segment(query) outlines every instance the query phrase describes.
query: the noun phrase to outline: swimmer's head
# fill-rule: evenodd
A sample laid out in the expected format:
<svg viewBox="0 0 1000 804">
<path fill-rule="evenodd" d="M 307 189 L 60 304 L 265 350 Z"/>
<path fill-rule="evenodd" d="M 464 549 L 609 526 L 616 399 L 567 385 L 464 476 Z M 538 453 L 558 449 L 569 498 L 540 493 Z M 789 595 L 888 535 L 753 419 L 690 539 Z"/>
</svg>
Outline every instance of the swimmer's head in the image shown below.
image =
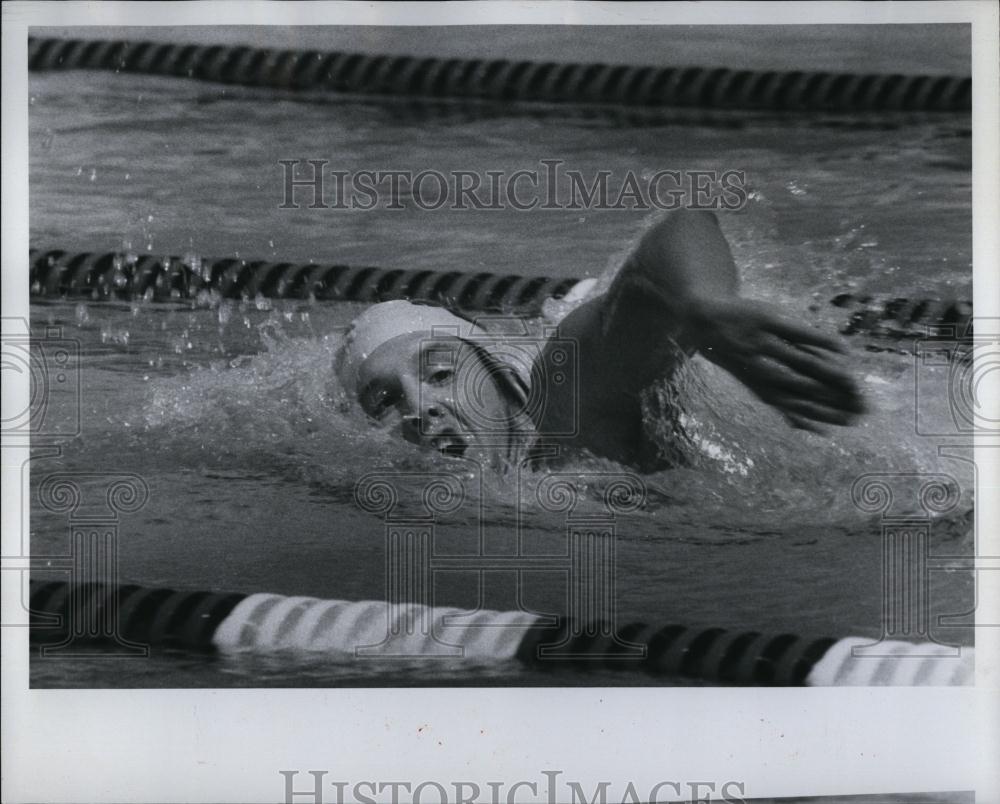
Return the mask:
<svg viewBox="0 0 1000 804">
<path fill-rule="evenodd" d="M 414 304 L 404 301 L 391 301 L 372 306 L 350 324 L 334 367 L 346 392 L 356 398 L 370 420 L 399 431 L 406 440 L 458 457 L 475 447 L 511 447 L 511 437 L 525 429 L 527 394 L 524 367 L 515 365 L 494 347 L 495 341 L 484 329 L 441 308 Z"/>
</svg>

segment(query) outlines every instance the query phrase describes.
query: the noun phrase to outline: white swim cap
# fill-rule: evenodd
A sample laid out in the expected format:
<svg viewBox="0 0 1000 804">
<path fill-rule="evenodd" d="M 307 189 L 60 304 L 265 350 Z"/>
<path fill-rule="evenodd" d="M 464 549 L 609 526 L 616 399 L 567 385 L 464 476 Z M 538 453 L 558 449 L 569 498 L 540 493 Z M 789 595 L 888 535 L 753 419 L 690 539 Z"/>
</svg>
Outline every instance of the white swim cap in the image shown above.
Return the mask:
<svg viewBox="0 0 1000 804">
<path fill-rule="evenodd" d="M 404 300 L 394 300 L 373 305 L 355 319 L 345 334 L 345 341 L 336 359 L 335 368 L 342 385 L 349 394 L 357 394 L 360 366 L 379 346 L 401 335 L 423 333 L 428 337 L 434 336 L 459 338 L 473 345 L 498 369 L 495 376 L 522 406 L 528 402 L 528 386 L 531 368 L 530 361 L 525 355 L 507 354 L 500 337 L 490 335 L 486 330 L 440 307 L 414 304 Z"/>
</svg>

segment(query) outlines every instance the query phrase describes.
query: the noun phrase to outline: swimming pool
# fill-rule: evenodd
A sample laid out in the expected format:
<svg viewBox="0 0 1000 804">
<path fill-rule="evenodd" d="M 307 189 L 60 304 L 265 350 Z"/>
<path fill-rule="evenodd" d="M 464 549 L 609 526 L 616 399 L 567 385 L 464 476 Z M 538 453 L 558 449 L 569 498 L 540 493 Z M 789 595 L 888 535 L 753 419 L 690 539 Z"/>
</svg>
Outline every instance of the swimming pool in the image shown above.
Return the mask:
<svg viewBox="0 0 1000 804">
<path fill-rule="evenodd" d="M 296 95 L 139 76 L 70 72 L 30 77 L 31 239 L 34 245 L 158 254 L 189 254 L 558 276 L 596 276 L 623 254 L 649 214 L 635 211 L 389 211 L 281 210 L 281 159 L 322 158 L 350 169 L 519 170 L 553 157 L 582 172 L 745 169 L 750 193 L 748 207 L 721 219 L 750 296 L 769 300 L 799 319 L 836 328 L 844 313 L 825 302 L 840 291 L 934 298 L 971 298 L 971 143 L 969 119 L 960 115 L 786 116 L 762 114 L 662 114 L 637 127 L 610 116 L 564 110 Z M 519 501 L 537 490 L 544 476 L 515 482 L 380 438 L 334 404 L 326 367 L 358 305 L 206 298 L 194 303 L 36 301 L 32 325 L 58 327 L 81 347 L 82 435 L 62 443 L 62 455 L 33 462 L 31 544 L 33 555 L 67 553 L 67 519 L 37 504 L 39 486 L 51 472 L 135 473 L 147 481 L 150 502 L 120 522 L 121 580 L 149 586 L 279 593 L 354 600 L 385 598 L 386 524 L 357 505 L 354 485 L 369 472 L 456 473 L 465 482 L 466 502 L 435 525 L 436 550 L 445 555 L 511 554 L 521 535 L 526 555 L 555 555 L 565 550 L 566 516 Z M 615 518 L 617 618 L 779 632 L 878 636 L 882 629 L 880 522 L 850 500 L 853 481 L 868 473 L 942 473 L 956 477 L 964 491 L 961 505 L 933 525 L 932 551 L 955 558 L 973 554 L 971 472 L 966 462 L 937 455 L 937 440 L 914 436 L 914 361 L 852 340 L 852 361 L 873 408 L 859 425 L 823 438 L 791 431 L 714 367 L 698 360 L 691 373 L 689 411 L 699 442 L 693 465 L 645 477 L 646 505 Z M 369 663 L 167 654 L 144 660 L 103 658 L 32 662 L 32 684 L 39 686 L 282 686 L 400 684 L 647 684 L 611 673 L 535 672 L 518 668 Z M 504 570 L 455 569 L 435 574 L 435 604 L 508 610 L 515 607 L 515 576 Z M 947 567 L 930 575 L 932 614 L 963 614 L 975 605 L 971 576 Z M 565 582 L 558 571 L 536 570 L 517 577 L 523 605 L 556 614 L 567 607 Z M 972 644 L 971 631 L 931 620 L 941 642 Z M 583 479 L 621 468 L 583 462 L 567 470 Z M 51 416 L 73 417 L 69 401 L 55 397 Z M 419 492 L 418 480 L 400 480 L 403 495 Z M 946 397 L 922 401 L 947 416 Z"/>
</svg>

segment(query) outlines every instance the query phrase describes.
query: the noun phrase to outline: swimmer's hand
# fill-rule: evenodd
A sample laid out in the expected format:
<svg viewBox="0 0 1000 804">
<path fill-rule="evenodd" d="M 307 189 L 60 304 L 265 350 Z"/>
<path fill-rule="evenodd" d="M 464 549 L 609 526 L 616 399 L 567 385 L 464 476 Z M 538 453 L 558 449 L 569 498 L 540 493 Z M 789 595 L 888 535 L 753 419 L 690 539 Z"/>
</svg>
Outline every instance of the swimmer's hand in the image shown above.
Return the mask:
<svg viewBox="0 0 1000 804">
<path fill-rule="evenodd" d="M 734 375 L 760 399 L 780 411 L 792 427 L 821 433 L 820 424 L 846 425 L 865 410 L 863 399 L 855 382 L 842 364 L 843 347 L 836 341 L 785 317 L 766 304 L 733 296 L 720 299 L 707 299 L 692 305 L 686 334 L 689 340 L 705 357 Z"/>
</svg>

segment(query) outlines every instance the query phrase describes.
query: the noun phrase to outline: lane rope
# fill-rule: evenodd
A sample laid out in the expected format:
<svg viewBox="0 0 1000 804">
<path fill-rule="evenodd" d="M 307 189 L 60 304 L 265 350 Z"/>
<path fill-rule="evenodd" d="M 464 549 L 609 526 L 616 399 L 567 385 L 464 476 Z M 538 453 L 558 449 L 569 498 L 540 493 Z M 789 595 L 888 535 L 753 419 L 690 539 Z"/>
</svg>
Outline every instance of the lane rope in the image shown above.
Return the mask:
<svg viewBox="0 0 1000 804">
<path fill-rule="evenodd" d="M 256 298 L 362 302 L 371 303 L 396 299 L 425 301 L 469 312 L 537 313 L 547 298 L 561 299 L 586 290 L 594 279 L 539 277 L 473 272 L 403 269 L 335 264 L 308 264 L 229 258 L 159 257 L 111 252 L 72 252 L 61 249 L 33 249 L 29 251 L 29 293 L 36 298 L 84 298 L 95 302 L 114 299 L 158 301 L 198 300 L 200 294 L 216 294 L 225 299 L 252 300 Z M 926 337 L 929 329 L 950 329 L 959 337 L 969 334 L 973 316 L 972 301 L 890 298 L 842 293 L 830 298 L 830 304 L 849 311 L 849 318 L 839 330 L 843 335 L 864 335 L 895 341 Z"/>
<path fill-rule="evenodd" d="M 914 299 L 902 297 L 887 298 L 843 293 L 833 297 L 830 302 L 833 306 L 850 310 L 850 317 L 840 330 L 841 334 L 848 335 L 862 334 L 895 340 L 903 340 L 928 336 L 928 329 L 949 330 L 955 338 L 970 334 L 973 321 L 973 302 L 958 300 Z"/>
<path fill-rule="evenodd" d="M 227 299 L 253 299 L 257 297 L 325 301 L 375 302 L 397 299 L 421 300 L 465 310 L 518 312 L 539 306 L 546 298 L 561 298 L 580 281 L 574 278 L 531 277 L 477 272 L 410 270 L 336 264 L 297 264 L 285 262 L 251 261 L 233 258 L 213 259 L 125 255 L 115 252 L 75 253 L 55 249 L 29 251 L 29 293 L 38 297 L 85 296 L 93 300 L 120 299 L 147 299 L 153 301 L 196 299 L 200 293 L 216 293 Z"/>
<path fill-rule="evenodd" d="M 119 641 L 226 654 L 304 654 L 329 656 L 332 661 L 352 661 L 449 658 L 472 663 L 519 663 L 540 670 L 566 668 L 615 669 L 662 679 L 685 678 L 725 685 L 832 686 L 869 685 L 910 686 L 953 686 L 973 683 L 974 649 L 923 643 L 847 638 L 814 638 L 667 625 L 628 624 L 615 631 L 605 622 L 576 623 L 559 617 L 554 624 L 541 616 L 523 612 L 476 611 L 374 601 L 356 602 L 265 594 L 216 593 L 86 583 L 30 582 L 31 639 L 36 643 L 69 645 L 72 640 L 113 647 Z"/>
<path fill-rule="evenodd" d="M 29 71 L 85 69 L 184 77 L 219 83 L 293 90 L 326 90 L 344 93 L 560 103 L 695 107 L 725 109 L 858 112 L 879 111 L 967 112 L 971 110 L 971 77 L 792 71 L 760 71 L 697 67 L 665 67 L 375 55 L 357 53 L 279 50 L 233 45 L 204 45 L 117 40 L 90 40 L 28 37 Z"/>
</svg>

